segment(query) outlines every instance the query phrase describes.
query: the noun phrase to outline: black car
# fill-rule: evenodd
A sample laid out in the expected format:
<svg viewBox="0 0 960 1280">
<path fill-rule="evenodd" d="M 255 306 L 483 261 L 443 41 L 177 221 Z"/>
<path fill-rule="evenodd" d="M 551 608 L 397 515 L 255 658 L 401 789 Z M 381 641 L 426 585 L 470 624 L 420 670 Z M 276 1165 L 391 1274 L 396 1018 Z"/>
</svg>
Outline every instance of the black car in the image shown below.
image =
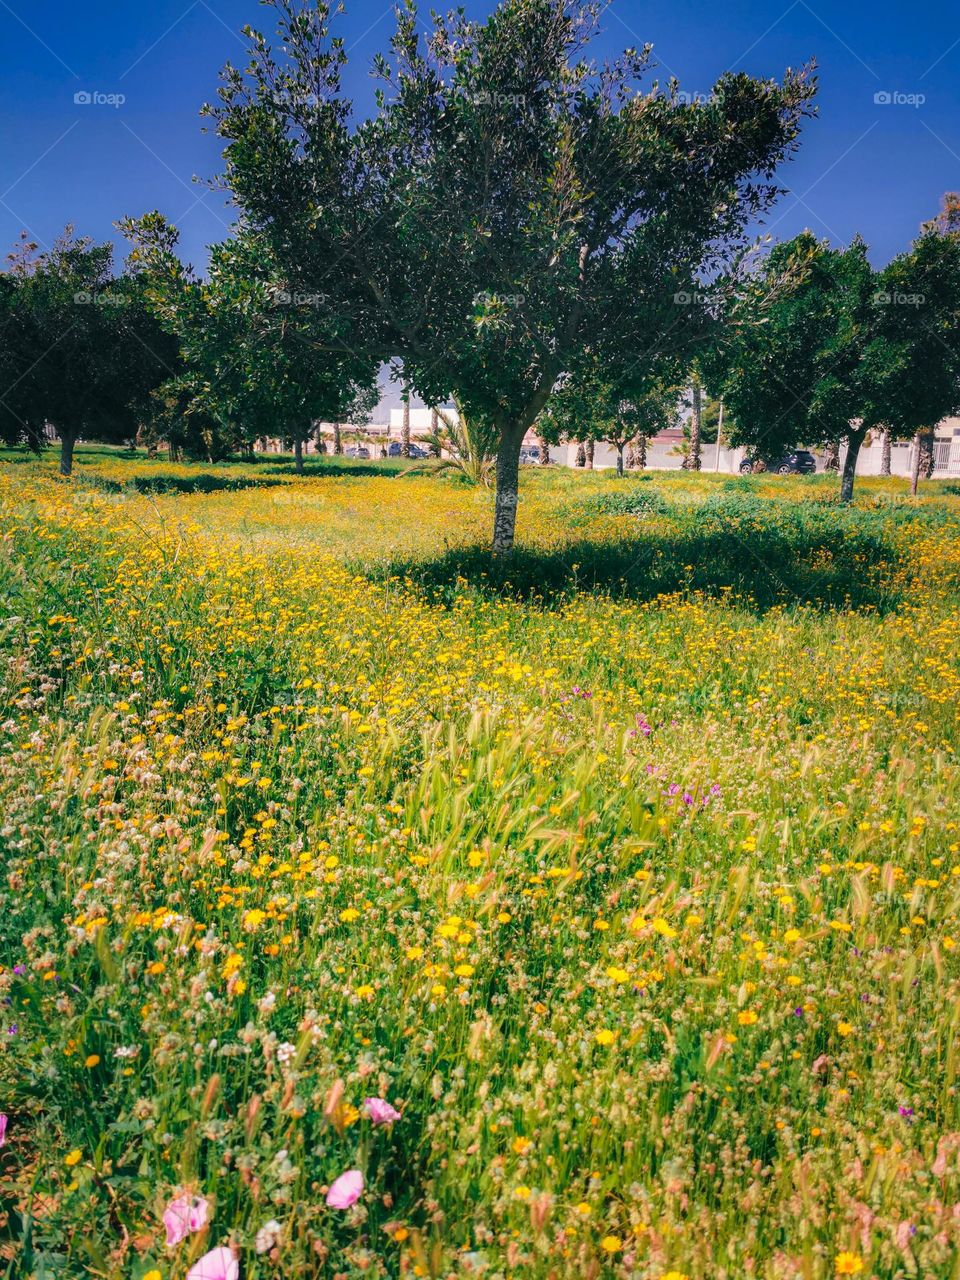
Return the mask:
<svg viewBox="0 0 960 1280">
<path fill-rule="evenodd" d="M 805 450 L 795 450 L 785 454 L 765 457 L 761 455 L 749 456 L 742 461 L 739 468 L 741 475 L 757 471 L 766 471 L 781 474 L 811 474 L 816 472 L 816 461 L 812 453 Z"/>
<path fill-rule="evenodd" d="M 415 444 L 411 443 L 409 447 L 409 456 L 412 458 L 425 458 L 429 456 L 426 450 Z M 398 457 L 402 456 L 402 447 L 399 442 L 393 441 L 387 446 L 387 457 Z"/>
</svg>

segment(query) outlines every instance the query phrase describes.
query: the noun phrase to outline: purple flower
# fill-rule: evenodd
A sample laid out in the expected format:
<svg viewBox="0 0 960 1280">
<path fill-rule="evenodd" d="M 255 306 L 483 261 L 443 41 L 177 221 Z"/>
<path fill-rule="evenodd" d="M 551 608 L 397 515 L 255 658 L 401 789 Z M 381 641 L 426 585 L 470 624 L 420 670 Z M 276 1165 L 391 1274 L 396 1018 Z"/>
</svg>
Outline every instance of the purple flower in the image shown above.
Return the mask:
<svg viewBox="0 0 960 1280">
<path fill-rule="evenodd" d="M 21 976 L 26 973 L 26 966 L 22 964 L 16 964 L 13 969 L 13 973 Z"/>
<path fill-rule="evenodd" d="M 373 1097 L 367 1097 L 364 1102 L 364 1110 L 374 1125 L 381 1125 L 392 1124 L 401 1118 L 400 1113 L 384 1099 Z"/>
<path fill-rule="evenodd" d="M 351 1207 L 360 1197 L 363 1191 L 364 1183 L 362 1173 L 358 1170 L 350 1170 L 340 1175 L 330 1187 L 326 1197 L 327 1206 L 337 1209 L 346 1209 Z"/>
<path fill-rule="evenodd" d="M 914 1115 L 914 1110 L 912 1107 L 900 1106 L 898 1110 L 901 1117 L 909 1118 Z"/>
<path fill-rule="evenodd" d="M 230 1247 L 222 1246 L 210 1251 L 198 1260 L 187 1273 L 187 1280 L 239 1280 L 239 1262 Z"/>
<path fill-rule="evenodd" d="M 163 1223 L 166 1230 L 166 1245 L 171 1248 L 176 1246 L 191 1233 L 199 1231 L 206 1225 L 208 1208 L 207 1201 L 201 1197 L 187 1196 L 179 1196 L 170 1202 L 162 1216 Z"/>
<path fill-rule="evenodd" d="M 8 1122 L 8 1118 L 6 1114 L 0 1113 L 0 1148 L 6 1144 L 6 1134 Z"/>
</svg>

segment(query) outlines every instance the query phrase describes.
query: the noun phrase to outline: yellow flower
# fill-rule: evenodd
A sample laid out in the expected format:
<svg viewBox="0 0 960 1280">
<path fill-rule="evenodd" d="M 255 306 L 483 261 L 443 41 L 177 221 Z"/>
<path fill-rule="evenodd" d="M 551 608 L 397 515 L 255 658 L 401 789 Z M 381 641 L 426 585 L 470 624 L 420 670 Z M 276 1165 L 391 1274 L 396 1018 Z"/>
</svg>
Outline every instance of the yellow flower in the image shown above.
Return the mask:
<svg viewBox="0 0 960 1280">
<path fill-rule="evenodd" d="M 738 1015 L 738 1025 L 745 1026 L 756 1024 L 758 1020 L 758 1014 L 752 1010 L 743 1010 Z"/>
<path fill-rule="evenodd" d="M 454 970 L 455 975 L 459 977 L 466 978 L 472 976 L 475 970 L 473 965 L 468 963 L 463 963 L 456 966 Z"/>
<path fill-rule="evenodd" d="M 864 1264 L 862 1258 L 850 1252 L 844 1251 L 837 1254 L 835 1258 L 835 1275 L 856 1275 L 863 1271 Z"/>
<path fill-rule="evenodd" d="M 671 1270 L 661 1276 L 660 1280 L 689 1280 L 688 1274 L 675 1270 Z"/>
<path fill-rule="evenodd" d="M 410 960 L 415 960 L 421 958 L 424 953 L 423 948 L 418 946 L 412 946 L 407 948 L 406 953 L 406 958 Z"/>
<path fill-rule="evenodd" d="M 519 1136 L 512 1142 L 512 1148 L 515 1153 L 522 1156 L 533 1145 L 531 1140 L 523 1136 Z"/>
<path fill-rule="evenodd" d="M 73 1167 L 79 1163 L 82 1158 L 82 1151 L 79 1149 L 73 1149 L 65 1158 L 64 1162 L 67 1167 Z"/>
<path fill-rule="evenodd" d="M 606 976 L 616 983 L 622 984 L 628 982 L 630 976 L 627 970 L 617 966 L 611 966 L 606 969 Z"/>
<path fill-rule="evenodd" d="M 340 912 L 339 918 L 342 922 L 349 923 L 354 921 L 359 918 L 360 912 L 355 908 L 347 908 Z"/>
<path fill-rule="evenodd" d="M 595 1039 L 598 1044 L 605 1046 L 611 1045 L 616 1040 L 616 1032 L 609 1029 L 601 1029 L 595 1033 Z"/>
<path fill-rule="evenodd" d="M 143 1274 L 142 1280 L 162 1280 L 161 1272 L 158 1269 L 154 1268 Z"/>
<path fill-rule="evenodd" d="M 854 1026 L 848 1022 L 842 1021 L 837 1024 L 837 1033 L 843 1037 L 849 1037 L 855 1030 Z"/>
<path fill-rule="evenodd" d="M 606 1252 L 610 1254 L 618 1252 L 622 1247 L 622 1240 L 617 1235 L 607 1235 L 601 1241 L 601 1248 Z"/>
<path fill-rule="evenodd" d="M 657 917 L 652 922 L 652 927 L 654 932 L 667 939 L 673 938 L 677 936 L 677 932 L 663 917 Z"/>
<path fill-rule="evenodd" d="M 96 1054 L 89 1054 L 85 1060 L 85 1067 L 91 1069 L 97 1066 L 100 1062 L 100 1056 Z"/>
</svg>

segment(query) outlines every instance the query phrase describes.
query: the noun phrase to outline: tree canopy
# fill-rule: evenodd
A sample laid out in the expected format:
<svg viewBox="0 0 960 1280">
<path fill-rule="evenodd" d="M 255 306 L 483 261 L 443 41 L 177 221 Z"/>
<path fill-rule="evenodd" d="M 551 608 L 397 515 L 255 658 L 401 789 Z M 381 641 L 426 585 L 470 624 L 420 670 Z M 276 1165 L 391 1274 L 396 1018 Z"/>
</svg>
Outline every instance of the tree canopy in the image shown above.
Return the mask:
<svg viewBox="0 0 960 1280">
<path fill-rule="evenodd" d="M 858 238 L 846 249 L 834 249 L 808 232 L 774 248 L 742 297 L 721 342 L 710 357 L 735 421 L 730 432 L 733 443 L 774 452 L 801 444 L 847 442 L 841 497 L 851 499 L 858 453 L 869 430 L 888 428 L 895 437 L 910 437 L 960 409 L 960 236 L 925 230 L 911 249 L 879 271 L 870 267 L 865 243 Z"/>
<path fill-rule="evenodd" d="M 47 423 L 55 429 L 61 441 L 61 472 L 70 475 L 74 445 L 79 436 L 111 442 L 131 441 L 148 411 L 150 391 L 178 369 L 177 344 L 163 332 L 148 308 L 142 279 L 134 269 L 114 274 L 112 246 L 74 235 L 70 226 L 46 252 L 23 239 L 0 286 L 0 369 L 4 372 L 0 429 L 8 443 L 23 442 L 39 448 Z"/>
<path fill-rule="evenodd" d="M 313 294 L 299 292 L 281 272 L 265 238 L 242 227 L 225 242 L 212 246 L 207 278 L 201 280 L 175 256 L 179 233 L 156 213 L 122 225 L 135 247 L 132 255 L 149 281 L 146 295 L 163 324 L 178 339 L 186 368 L 181 381 L 187 415 L 203 415 L 217 425 L 217 434 L 222 441 L 246 444 L 263 435 L 290 438 L 294 443 L 298 469 L 302 468 L 302 447 L 318 421 L 364 420 L 377 402 L 377 366 L 369 354 L 346 345 L 339 317 Z"/>
<path fill-rule="evenodd" d="M 640 350 L 653 312 L 671 317 L 660 330 L 660 346 L 682 343 L 689 309 L 666 305 L 703 275 L 715 274 L 746 241 L 748 226 L 777 196 L 773 171 L 792 151 L 814 90 L 806 71 L 788 71 L 780 83 L 727 72 L 706 101 L 686 102 L 673 81 L 641 87 L 652 66 L 650 48 L 632 49 L 599 67 L 587 55 L 600 8 L 589 0 L 504 0 L 486 20 L 474 23 L 461 12 L 424 22 L 412 4 L 401 9 L 389 56 L 376 60 L 380 86 L 375 114 L 357 123 L 341 85 L 347 50 L 331 32 L 328 4 L 271 0 L 280 44 L 248 28 L 250 59 L 244 67 L 226 66 L 218 103 L 208 109 L 225 144 L 225 179 L 251 228 L 264 236 L 294 289 L 322 294 L 349 331 L 348 344 L 404 361 L 405 377 L 428 404 L 455 396 L 473 420 L 491 424 L 499 436 L 494 551 L 512 547 L 520 445 L 557 383 L 590 345 L 605 353 Z"/>
</svg>

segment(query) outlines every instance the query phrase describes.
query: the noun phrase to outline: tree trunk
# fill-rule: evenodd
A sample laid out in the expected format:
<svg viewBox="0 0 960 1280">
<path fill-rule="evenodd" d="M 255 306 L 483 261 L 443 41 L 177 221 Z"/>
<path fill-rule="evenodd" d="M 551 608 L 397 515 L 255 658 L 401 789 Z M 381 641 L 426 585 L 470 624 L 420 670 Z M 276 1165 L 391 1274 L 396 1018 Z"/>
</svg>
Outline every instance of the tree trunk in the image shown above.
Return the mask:
<svg viewBox="0 0 960 1280">
<path fill-rule="evenodd" d="M 839 471 L 840 467 L 839 458 L 839 443 L 835 441 L 826 444 L 824 470 L 827 471 Z"/>
<path fill-rule="evenodd" d="M 696 471 L 701 470 L 702 428 L 702 389 L 699 377 L 695 377 L 692 384 L 692 400 L 690 450 L 688 458 L 689 469 Z"/>
<path fill-rule="evenodd" d="M 885 428 L 882 434 L 881 443 L 881 455 L 880 476 L 891 476 L 892 441 L 890 428 Z"/>
<path fill-rule="evenodd" d="M 920 469 L 922 479 L 931 479 L 934 471 L 934 454 L 935 434 L 933 429 L 925 429 L 920 435 L 921 444 Z"/>
<path fill-rule="evenodd" d="M 303 452 L 303 440 L 298 433 L 294 439 L 295 468 L 296 474 L 302 474 L 304 469 Z"/>
<path fill-rule="evenodd" d="M 585 451 L 587 469 L 593 469 L 594 465 L 594 456 L 595 444 L 594 440 L 591 439 L 587 441 Z"/>
<path fill-rule="evenodd" d="M 549 447 L 546 441 L 542 435 L 538 435 L 539 465 L 549 465 L 550 461 Z"/>
<path fill-rule="evenodd" d="M 625 463 L 627 469 L 634 469 L 636 466 L 637 455 L 636 450 L 636 439 L 632 439 L 629 443 L 626 454 Z"/>
<path fill-rule="evenodd" d="M 920 476 L 921 464 L 921 453 L 920 432 L 918 432 L 914 438 L 911 465 L 911 495 L 917 497 Z"/>
<path fill-rule="evenodd" d="M 442 451 L 438 440 L 439 426 L 439 414 L 435 407 L 431 409 L 430 430 L 432 441 L 430 448 L 431 456 L 438 458 L 441 457 Z"/>
<path fill-rule="evenodd" d="M 635 448 L 635 465 L 637 469 L 645 470 L 647 462 L 647 438 L 645 434 L 641 434 L 636 437 Z"/>
<path fill-rule="evenodd" d="M 403 395 L 403 413 L 400 456 L 410 458 L 410 405 L 409 390 L 405 389 Z"/>
<path fill-rule="evenodd" d="M 848 436 L 848 445 L 842 472 L 840 492 L 840 498 L 843 503 L 852 501 L 857 460 L 866 432 L 865 427 L 852 432 Z"/>
<path fill-rule="evenodd" d="M 586 463 L 586 453 L 583 441 L 578 442 L 575 463 L 576 467 L 581 468 L 585 467 Z"/>
<path fill-rule="evenodd" d="M 76 439 L 76 433 L 70 429 L 58 429 L 61 441 L 60 463 L 59 468 L 61 476 L 68 477 L 72 474 L 74 450 Z"/>
<path fill-rule="evenodd" d="M 333 424 L 333 447 L 332 451 L 334 455 L 343 455 L 343 445 L 340 424 L 338 421 Z"/>
<path fill-rule="evenodd" d="M 616 473 L 619 478 L 622 478 L 624 474 L 624 444 L 619 442 L 616 446 L 617 450 Z"/>
<path fill-rule="evenodd" d="M 914 441 L 911 474 L 911 495 L 917 496 L 920 477 L 930 478 L 933 470 L 933 459 L 934 429 L 924 428 L 916 434 Z"/>
<path fill-rule="evenodd" d="M 517 508 L 519 497 L 519 457 L 525 432 L 523 428 L 513 425 L 503 430 L 496 461 L 496 479 L 495 512 L 492 554 L 497 557 L 508 557 L 513 550 Z"/>
</svg>

